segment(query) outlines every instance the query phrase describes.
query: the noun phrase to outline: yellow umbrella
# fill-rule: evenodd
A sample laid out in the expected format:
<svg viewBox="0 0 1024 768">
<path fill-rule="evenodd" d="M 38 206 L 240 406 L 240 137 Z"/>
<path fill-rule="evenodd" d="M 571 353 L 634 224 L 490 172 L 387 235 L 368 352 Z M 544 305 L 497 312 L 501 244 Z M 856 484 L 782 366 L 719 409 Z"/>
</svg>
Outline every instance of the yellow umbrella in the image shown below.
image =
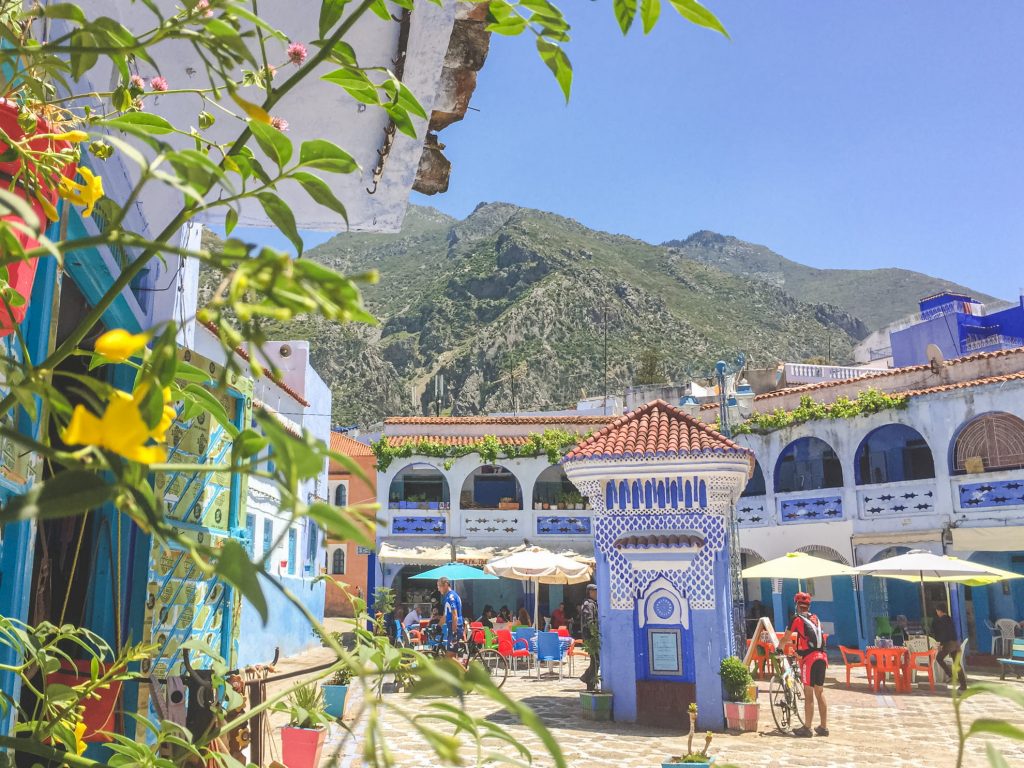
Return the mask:
<svg viewBox="0 0 1024 768">
<path fill-rule="evenodd" d="M 849 575 L 857 575 L 857 571 L 851 567 L 802 552 L 791 552 L 782 556 L 744 569 L 740 574 L 745 578 L 761 578 L 806 580 L 822 577 Z"/>
<path fill-rule="evenodd" d="M 1024 578 L 1024 575 L 1004 570 L 993 566 L 971 563 L 984 569 L 989 573 L 969 576 L 965 575 L 953 576 L 924 576 L 923 581 L 927 583 L 956 583 L 974 587 L 985 586 L 1009 579 Z M 923 579 L 916 575 L 902 575 L 890 577 L 917 583 Z M 946 555 L 946 559 L 954 561 L 961 560 L 953 556 Z"/>
</svg>

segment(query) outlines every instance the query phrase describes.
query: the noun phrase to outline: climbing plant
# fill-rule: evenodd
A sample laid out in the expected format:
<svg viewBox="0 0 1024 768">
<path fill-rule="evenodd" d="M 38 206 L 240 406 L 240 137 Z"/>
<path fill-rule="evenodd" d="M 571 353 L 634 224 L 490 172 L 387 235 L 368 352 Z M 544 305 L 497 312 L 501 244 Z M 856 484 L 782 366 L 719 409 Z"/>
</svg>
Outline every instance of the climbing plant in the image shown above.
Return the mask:
<svg viewBox="0 0 1024 768">
<path fill-rule="evenodd" d="M 885 410 L 906 408 L 908 400 L 907 396 L 898 394 L 888 394 L 872 388 L 858 392 L 857 398 L 851 399 L 842 395 L 831 403 L 818 403 L 809 396 L 802 396 L 797 407 L 788 411 L 780 408 L 768 413 L 754 413 L 743 422 L 733 427 L 733 434 L 764 434 L 780 429 L 818 420 L 848 419 L 880 412 Z"/>
<path fill-rule="evenodd" d="M 486 435 L 473 442 L 455 445 L 425 437 L 410 441 L 394 444 L 385 436 L 370 445 L 377 459 L 376 466 L 379 471 L 386 471 L 395 459 L 411 457 L 415 455 L 443 458 L 445 468 L 450 469 L 455 459 L 477 453 L 482 463 L 491 464 L 502 458 L 508 459 L 534 457 L 544 455 L 551 464 L 556 464 L 568 450 L 585 438 L 585 436 L 559 429 L 549 429 L 539 433 L 530 433 L 525 443 L 505 442 L 493 435 Z"/>
</svg>

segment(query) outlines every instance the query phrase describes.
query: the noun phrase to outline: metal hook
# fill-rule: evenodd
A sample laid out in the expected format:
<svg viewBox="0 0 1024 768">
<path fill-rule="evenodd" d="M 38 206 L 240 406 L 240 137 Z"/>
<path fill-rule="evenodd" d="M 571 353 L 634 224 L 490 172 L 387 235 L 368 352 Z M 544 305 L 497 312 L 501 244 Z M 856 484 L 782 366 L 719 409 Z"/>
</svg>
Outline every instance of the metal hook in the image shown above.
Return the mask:
<svg viewBox="0 0 1024 768">
<path fill-rule="evenodd" d="M 372 189 L 369 187 L 366 188 L 366 192 L 371 195 L 373 195 L 376 193 L 379 181 L 378 179 L 374 179 Z"/>
</svg>

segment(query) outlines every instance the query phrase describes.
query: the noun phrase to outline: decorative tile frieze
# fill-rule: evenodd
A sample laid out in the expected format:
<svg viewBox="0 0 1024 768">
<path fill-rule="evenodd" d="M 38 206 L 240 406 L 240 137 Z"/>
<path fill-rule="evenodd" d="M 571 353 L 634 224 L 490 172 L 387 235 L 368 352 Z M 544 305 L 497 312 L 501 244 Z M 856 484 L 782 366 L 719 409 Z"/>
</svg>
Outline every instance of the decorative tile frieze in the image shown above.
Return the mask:
<svg viewBox="0 0 1024 768">
<path fill-rule="evenodd" d="M 893 487 L 889 485 L 876 488 L 866 488 L 857 492 L 859 514 L 861 518 L 866 520 L 890 517 L 901 517 L 934 514 L 936 510 L 935 505 L 935 483 L 930 483 Z"/>
<path fill-rule="evenodd" d="M 590 516 L 538 516 L 536 520 L 535 531 L 537 535 L 590 535 L 592 531 Z"/>
<path fill-rule="evenodd" d="M 844 519 L 842 496 L 829 496 L 779 499 L 779 523 L 784 524 L 834 521 Z"/>
<path fill-rule="evenodd" d="M 737 523 L 742 528 L 748 528 L 765 526 L 771 524 L 771 516 L 765 512 L 766 496 L 751 496 L 749 497 L 742 497 L 737 501 L 736 511 Z"/>
<path fill-rule="evenodd" d="M 999 480 L 992 480 L 974 483 L 958 483 L 958 490 L 959 506 L 965 510 L 1015 507 L 1024 505 L 1024 477 Z"/>
<path fill-rule="evenodd" d="M 447 531 L 447 522 L 445 516 L 394 516 L 391 522 L 391 535 L 445 535 Z"/>
<path fill-rule="evenodd" d="M 528 530 L 529 517 L 519 510 L 495 511 L 464 510 L 462 522 L 463 530 L 466 534 L 479 535 L 513 535 L 520 532 L 525 521 Z"/>
</svg>

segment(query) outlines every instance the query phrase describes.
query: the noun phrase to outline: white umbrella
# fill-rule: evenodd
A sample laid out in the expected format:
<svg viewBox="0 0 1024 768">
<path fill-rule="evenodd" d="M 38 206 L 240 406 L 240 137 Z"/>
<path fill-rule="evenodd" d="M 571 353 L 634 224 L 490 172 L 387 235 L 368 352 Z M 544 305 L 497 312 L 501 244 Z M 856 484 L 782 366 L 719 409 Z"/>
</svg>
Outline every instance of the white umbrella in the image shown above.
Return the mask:
<svg viewBox="0 0 1024 768">
<path fill-rule="evenodd" d="M 906 553 L 856 567 L 859 573 L 879 577 L 898 578 L 906 580 L 910 577 L 919 582 L 922 611 L 922 624 L 927 617 L 924 585 L 927 580 L 934 580 L 954 578 L 970 578 L 991 576 L 992 572 L 985 566 L 956 558 L 939 555 L 921 550 L 912 550 Z M 930 639 L 927 644 L 930 648 Z"/>
<path fill-rule="evenodd" d="M 586 581 L 590 577 L 591 567 L 563 555 L 555 553 L 541 547 L 534 546 L 487 562 L 484 567 L 485 572 L 501 577 L 524 581 L 529 581 L 533 583 L 535 599 L 534 621 L 539 627 L 539 584 L 572 584 Z"/>
<path fill-rule="evenodd" d="M 779 557 L 744 569 L 741 574 L 743 578 L 798 579 L 798 584 L 802 580 L 831 576 L 853 575 L 857 573 L 852 567 L 801 552 L 791 552 Z"/>
</svg>

